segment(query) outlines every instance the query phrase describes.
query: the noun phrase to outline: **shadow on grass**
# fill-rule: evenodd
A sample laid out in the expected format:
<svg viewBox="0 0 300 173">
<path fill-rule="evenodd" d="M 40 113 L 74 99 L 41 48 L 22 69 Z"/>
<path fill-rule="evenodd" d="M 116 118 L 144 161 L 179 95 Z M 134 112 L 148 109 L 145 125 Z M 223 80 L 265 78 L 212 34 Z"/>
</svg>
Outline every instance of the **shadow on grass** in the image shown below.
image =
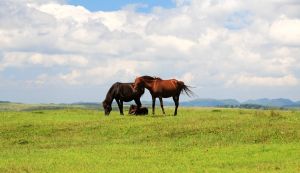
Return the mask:
<svg viewBox="0 0 300 173">
<path fill-rule="evenodd" d="M 148 117 L 153 118 L 159 118 L 172 117 L 177 117 L 172 114 L 156 114 L 154 115 L 150 114 L 152 115 L 147 115 Z"/>
</svg>

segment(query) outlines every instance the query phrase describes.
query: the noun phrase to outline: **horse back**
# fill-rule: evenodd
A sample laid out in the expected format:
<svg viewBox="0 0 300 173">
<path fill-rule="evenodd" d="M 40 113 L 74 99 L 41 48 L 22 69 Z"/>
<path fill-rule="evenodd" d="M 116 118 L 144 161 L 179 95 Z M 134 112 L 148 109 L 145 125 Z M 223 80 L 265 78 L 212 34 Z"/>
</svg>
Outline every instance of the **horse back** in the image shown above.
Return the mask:
<svg viewBox="0 0 300 173">
<path fill-rule="evenodd" d="M 156 82 L 158 82 L 157 87 L 162 87 L 163 89 L 170 90 L 175 90 L 180 86 L 181 86 L 183 82 L 181 81 L 179 81 L 175 79 L 170 79 L 168 80 L 161 80 Z"/>
<path fill-rule="evenodd" d="M 144 91 L 141 93 L 137 93 L 139 94 L 134 93 L 133 83 L 123 83 L 117 82 L 116 85 L 117 85 L 116 90 L 116 98 L 118 98 L 126 102 L 131 101 L 137 98 L 140 98 L 144 92 Z"/>
</svg>

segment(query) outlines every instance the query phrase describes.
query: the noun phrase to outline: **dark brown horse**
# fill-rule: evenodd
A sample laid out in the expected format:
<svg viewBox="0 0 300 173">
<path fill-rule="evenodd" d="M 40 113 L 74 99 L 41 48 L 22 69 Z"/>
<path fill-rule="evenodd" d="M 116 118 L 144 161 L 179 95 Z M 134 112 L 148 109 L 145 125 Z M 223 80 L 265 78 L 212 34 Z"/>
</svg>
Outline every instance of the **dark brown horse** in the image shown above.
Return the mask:
<svg viewBox="0 0 300 173">
<path fill-rule="evenodd" d="M 142 77 L 138 77 L 135 79 L 134 88 L 136 93 L 140 92 L 146 88 L 149 90 L 152 97 L 152 114 L 156 113 L 155 112 L 155 104 L 156 98 L 159 98 L 161 107 L 164 115 L 165 113 L 163 106 L 163 102 L 162 98 L 166 98 L 173 97 L 173 99 L 175 103 L 175 109 L 174 116 L 178 115 L 177 114 L 177 110 L 179 105 L 179 97 L 180 95 L 183 91 L 189 96 L 193 95 L 193 93 L 189 88 L 188 86 L 184 84 L 184 82 L 176 80 L 176 79 L 163 80 L 160 78 L 148 76 L 140 76 Z"/>
<path fill-rule="evenodd" d="M 134 100 L 137 105 L 137 106 L 139 109 L 142 105 L 140 101 L 140 97 L 143 95 L 144 91 L 145 90 L 139 90 L 138 92 L 134 92 L 134 90 L 133 83 L 123 83 L 117 82 L 112 85 L 107 94 L 105 99 L 102 103 L 105 113 L 105 115 L 109 115 L 112 109 L 112 106 L 111 106 L 114 99 L 115 99 L 118 105 L 119 109 L 121 115 L 124 115 L 123 110 L 123 102 L 129 102 L 133 100 Z"/>
</svg>

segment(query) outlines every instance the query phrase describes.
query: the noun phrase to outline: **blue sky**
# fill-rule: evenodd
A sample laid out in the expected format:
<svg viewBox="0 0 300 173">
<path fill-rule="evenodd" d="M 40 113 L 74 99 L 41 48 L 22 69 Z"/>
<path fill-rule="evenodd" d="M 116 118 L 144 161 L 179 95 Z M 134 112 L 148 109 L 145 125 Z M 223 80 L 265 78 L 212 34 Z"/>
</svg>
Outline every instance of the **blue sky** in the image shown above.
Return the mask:
<svg viewBox="0 0 300 173">
<path fill-rule="evenodd" d="M 150 11 L 152 7 L 156 7 L 157 6 L 167 8 L 175 7 L 175 3 L 171 0 L 67 0 L 68 3 L 72 5 L 79 5 L 83 6 L 91 11 L 113 11 L 118 10 L 127 5 L 132 4 L 143 4 L 147 5 L 147 8 L 140 8 L 139 11 L 144 12 L 148 12 Z"/>
</svg>

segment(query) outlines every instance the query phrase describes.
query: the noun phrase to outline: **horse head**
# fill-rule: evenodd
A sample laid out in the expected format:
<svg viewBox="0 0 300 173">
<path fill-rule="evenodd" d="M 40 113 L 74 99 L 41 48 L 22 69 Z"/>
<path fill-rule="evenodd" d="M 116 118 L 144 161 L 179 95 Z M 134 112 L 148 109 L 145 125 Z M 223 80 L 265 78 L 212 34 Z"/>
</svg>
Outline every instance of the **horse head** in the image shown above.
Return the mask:
<svg viewBox="0 0 300 173">
<path fill-rule="evenodd" d="M 104 100 L 102 103 L 102 104 L 104 111 L 104 112 L 107 117 L 110 113 L 112 109 L 111 105 L 107 104 Z"/>
<path fill-rule="evenodd" d="M 135 80 L 134 84 L 133 85 L 134 93 L 144 93 L 145 85 L 144 81 L 142 77 L 137 77 Z"/>
</svg>

